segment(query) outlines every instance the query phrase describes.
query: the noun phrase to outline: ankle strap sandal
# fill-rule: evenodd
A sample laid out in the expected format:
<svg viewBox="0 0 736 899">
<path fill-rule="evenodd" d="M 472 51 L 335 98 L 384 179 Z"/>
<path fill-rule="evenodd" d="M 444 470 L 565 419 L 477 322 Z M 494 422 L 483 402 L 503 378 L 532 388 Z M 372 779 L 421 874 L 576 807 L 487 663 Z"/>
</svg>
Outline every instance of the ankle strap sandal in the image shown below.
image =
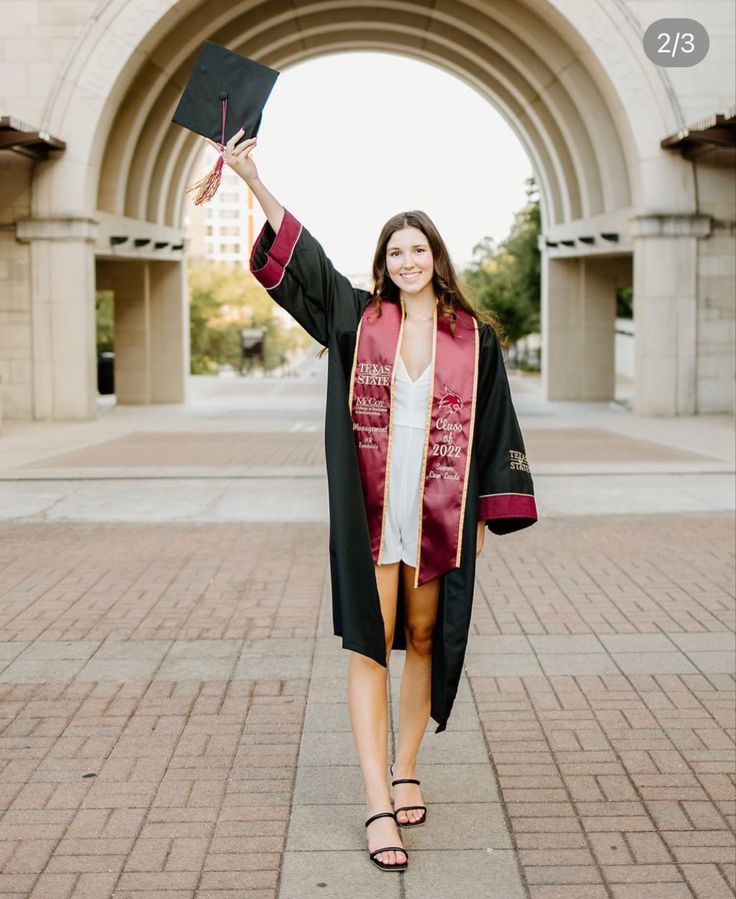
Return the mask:
<svg viewBox="0 0 736 899">
<path fill-rule="evenodd" d="M 375 850 L 369 853 L 369 857 L 372 863 L 380 869 L 384 871 L 402 871 L 407 869 L 408 865 L 408 853 L 404 847 L 398 846 L 387 846 Z M 406 857 L 403 863 L 392 864 L 383 862 L 375 856 L 387 851 L 401 852 Z M 366 828 L 374 821 L 383 817 L 390 817 L 396 820 L 396 814 L 393 812 L 380 812 L 369 818 L 365 823 Z"/>
<path fill-rule="evenodd" d="M 404 811 L 423 810 L 424 814 L 416 821 L 400 822 L 396 816 L 398 826 L 403 827 L 421 826 L 426 822 L 427 816 L 427 807 L 423 805 L 415 805 L 413 806 L 406 806 L 394 809 L 394 813 L 397 817 L 399 812 Z M 416 779 L 396 779 L 391 781 L 391 787 L 401 784 L 413 784 L 420 785 L 420 780 Z M 390 769 L 393 776 L 393 765 Z"/>
</svg>

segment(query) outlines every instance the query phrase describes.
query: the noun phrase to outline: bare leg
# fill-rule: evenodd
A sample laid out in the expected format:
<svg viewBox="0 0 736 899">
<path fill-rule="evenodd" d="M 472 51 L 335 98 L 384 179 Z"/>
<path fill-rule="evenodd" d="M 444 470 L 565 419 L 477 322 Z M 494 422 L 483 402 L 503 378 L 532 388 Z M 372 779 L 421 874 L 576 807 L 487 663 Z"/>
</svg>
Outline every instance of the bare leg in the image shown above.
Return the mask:
<svg viewBox="0 0 736 899">
<path fill-rule="evenodd" d="M 376 813 L 392 809 L 386 776 L 387 764 L 388 719 L 387 669 L 363 654 L 351 652 L 348 680 L 348 704 L 354 739 L 365 785 L 366 819 Z M 376 566 L 376 578 L 385 630 L 387 662 L 393 640 L 398 582 L 399 563 Z M 367 827 L 369 852 L 382 846 L 403 846 L 395 821 L 389 818 L 381 818 Z M 392 851 L 378 854 L 377 859 L 387 864 L 403 864 L 407 858 L 400 852 Z"/>
<path fill-rule="evenodd" d="M 405 604 L 406 656 L 400 691 L 399 737 L 392 779 L 416 778 L 416 760 L 429 718 L 431 693 L 431 661 L 433 636 L 436 620 L 439 595 L 439 578 L 417 588 L 413 587 L 415 569 L 402 564 Z M 422 805 L 420 786 L 409 784 L 394 786 L 395 807 Z M 424 813 L 419 809 L 399 812 L 398 821 L 404 824 L 419 820 Z"/>
</svg>

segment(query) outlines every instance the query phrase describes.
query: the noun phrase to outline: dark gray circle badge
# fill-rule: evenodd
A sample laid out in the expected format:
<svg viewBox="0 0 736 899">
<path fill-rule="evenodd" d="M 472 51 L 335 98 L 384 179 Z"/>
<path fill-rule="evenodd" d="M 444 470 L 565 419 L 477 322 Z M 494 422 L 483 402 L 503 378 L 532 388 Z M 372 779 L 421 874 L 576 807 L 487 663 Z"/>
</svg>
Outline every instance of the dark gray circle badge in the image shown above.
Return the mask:
<svg viewBox="0 0 736 899">
<path fill-rule="evenodd" d="M 665 18 L 656 21 L 647 28 L 643 38 L 643 48 L 648 58 L 657 65 L 665 67 L 691 67 L 702 61 L 708 53 L 710 43 L 708 34 L 704 26 L 696 20 L 688 18 Z"/>
</svg>

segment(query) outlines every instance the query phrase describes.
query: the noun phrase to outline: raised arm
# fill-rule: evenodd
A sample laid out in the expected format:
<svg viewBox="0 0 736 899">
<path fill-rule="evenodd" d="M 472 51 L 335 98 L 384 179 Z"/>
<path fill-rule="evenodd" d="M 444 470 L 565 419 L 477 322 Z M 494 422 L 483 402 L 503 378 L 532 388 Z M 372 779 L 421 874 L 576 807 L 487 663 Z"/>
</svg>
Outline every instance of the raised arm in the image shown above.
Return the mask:
<svg viewBox="0 0 736 899">
<path fill-rule="evenodd" d="M 246 182 L 264 211 L 268 221 L 257 238 L 251 256 L 251 271 L 278 304 L 287 310 L 317 341 L 326 346 L 333 331 L 355 329 L 368 296 L 366 292 L 355 289 L 346 278 L 335 269 L 319 243 L 279 202 L 261 181 L 251 154 L 257 143 L 256 138 L 238 143 L 242 130 L 227 143 L 223 156 L 224 161 Z"/>
<path fill-rule="evenodd" d="M 244 132 L 242 128 L 227 142 L 223 155 L 223 161 L 233 169 L 245 182 L 251 190 L 262 208 L 274 232 L 278 232 L 282 224 L 284 213 L 284 208 L 260 180 L 255 163 L 250 154 L 257 144 L 257 138 L 248 139 L 238 143 Z M 212 146 L 219 149 L 215 142 L 209 141 Z"/>
</svg>

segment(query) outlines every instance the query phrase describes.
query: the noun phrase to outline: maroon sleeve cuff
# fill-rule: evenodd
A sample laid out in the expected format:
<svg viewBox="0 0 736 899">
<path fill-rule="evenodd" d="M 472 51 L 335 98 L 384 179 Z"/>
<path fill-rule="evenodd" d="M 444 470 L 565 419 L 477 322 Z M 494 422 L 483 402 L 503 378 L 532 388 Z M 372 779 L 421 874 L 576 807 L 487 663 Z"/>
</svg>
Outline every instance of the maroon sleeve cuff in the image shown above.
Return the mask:
<svg viewBox="0 0 736 899">
<path fill-rule="evenodd" d="M 538 519 L 535 497 L 531 494 L 509 493 L 501 493 L 481 496 L 479 502 L 478 520 L 507 519 L 512 518 L 521 519 L 527 519 L 530 524 Z"/>
<path fill-rule="evenodd" d="M 296 244 L 301 234 L 302 224 L 285 208 L 281 226 L 268 247 L 269 232 L 273 233 L 267 220 L 253 246 L 250 259 L 250 270 L 265 289 L 271 289 L 279 285 L 283 278 L 284 272 L 290 261 Z M 256 255 L 259 249 L 267 255 L 266 263 L 256 268 Z"/>
</svg>

